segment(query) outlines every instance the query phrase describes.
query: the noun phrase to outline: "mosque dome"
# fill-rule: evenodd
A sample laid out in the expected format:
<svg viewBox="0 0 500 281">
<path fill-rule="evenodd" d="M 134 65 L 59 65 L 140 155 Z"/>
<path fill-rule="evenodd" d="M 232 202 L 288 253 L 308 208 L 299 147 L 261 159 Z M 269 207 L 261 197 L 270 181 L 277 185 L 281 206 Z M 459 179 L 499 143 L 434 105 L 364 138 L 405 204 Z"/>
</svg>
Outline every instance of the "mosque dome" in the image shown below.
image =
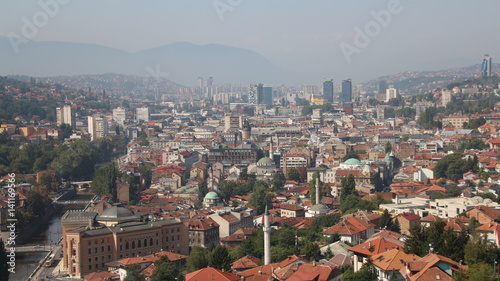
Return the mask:
<svg viewBox="0 0 500 281">
<path fill-rule="evenodd" d="M 261 158 L 257 163 L 257 166 L 275 166 L 275 164 L 273 160 L 271 158 L 267 157 L 265 157 Z"/>
<path fill-rule="evenodd" d="M 212 192 L 208 192 L 205 196 L 204 199 L 215 200 L 216 200 L 220 199 L 217 193 L 213 191 L 210 191 Z"/>
<path fill-rule="evenodd" d="M 355 158 L 351 158 L 347 160 L 342 164 L 351 165 L 360 165 L 362 164 L 361 161 Z"/>
</svg>

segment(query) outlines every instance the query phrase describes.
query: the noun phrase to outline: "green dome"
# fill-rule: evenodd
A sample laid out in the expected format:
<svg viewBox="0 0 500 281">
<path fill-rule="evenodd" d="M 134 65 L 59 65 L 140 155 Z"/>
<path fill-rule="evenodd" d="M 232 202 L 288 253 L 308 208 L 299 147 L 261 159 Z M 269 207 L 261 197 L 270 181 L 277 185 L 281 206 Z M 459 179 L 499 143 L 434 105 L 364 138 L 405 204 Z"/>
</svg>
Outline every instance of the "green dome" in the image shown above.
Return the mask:
<svg viewBox="0 0 500 281">
<path fill-rule="evenodd" d="M 361 161 L 355 158 L 351 158 L 347 160 L 342 164 L 351 165 L 360 165 L 362 164 Z"/>
<path fill-rule="evenodd" d="M 218 194 L 216 192 L 212 191 L 210 192 L 208 192 L 205 196 L 204 198 L 207 199 L 214 200 L 218 200 L 219 198 Z"/>
</svg>

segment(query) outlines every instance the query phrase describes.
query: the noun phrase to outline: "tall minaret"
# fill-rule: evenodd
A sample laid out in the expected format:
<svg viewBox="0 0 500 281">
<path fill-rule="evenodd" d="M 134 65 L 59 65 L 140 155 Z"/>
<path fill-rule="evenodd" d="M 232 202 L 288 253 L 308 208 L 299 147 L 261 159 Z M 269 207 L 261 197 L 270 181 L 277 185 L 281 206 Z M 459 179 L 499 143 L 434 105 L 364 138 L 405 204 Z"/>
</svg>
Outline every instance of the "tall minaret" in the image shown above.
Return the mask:
<svg viewBox="0 0 500 281">
<path fill-rule="evenodd" d="M 267 208 L 267 205 L 266 205 L 264 217 L 264 224 L 263 228 L 264 236 L 264 265 L 266 265 L 270 264 L 271 257 L 270 248 L 270 227 L 269 216 Z"/>
<path fill-rule="evenodd" d="M 320 204 L 320 189 L 319 185 L 320 179 L 319 173 L 317 173 L 316 182 L 316 194 L 315 198 L 316 196 L 315 200 L 316 198 L 316 204 Z"/>
</svg>

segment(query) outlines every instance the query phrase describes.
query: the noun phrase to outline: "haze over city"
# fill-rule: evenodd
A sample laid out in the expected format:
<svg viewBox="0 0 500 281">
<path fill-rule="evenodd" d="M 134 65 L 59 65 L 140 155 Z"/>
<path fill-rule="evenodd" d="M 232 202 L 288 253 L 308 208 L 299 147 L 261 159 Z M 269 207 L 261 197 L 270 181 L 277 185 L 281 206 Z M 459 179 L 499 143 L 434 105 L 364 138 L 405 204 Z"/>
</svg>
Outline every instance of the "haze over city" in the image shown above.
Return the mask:
<svg viewBox="0 0 500 281">
<path fill-rule="evenodd" d="M 500 39 L 495 35 L 498 24 L 497 12 L 500 7 L 500 1 L 386 1 L 229 1 L 225 0 L 188 2 L 184 1 L 58 1 L 34 2 L 2 1 L 0 35 L 8 37 L 19 36 L 38 42 L 55 41 L 98 45 L 134 53 L 175 43 L 186 42 L 198 45 L 215 44 L 245 49 L 258 53 L 277 67 L 275 71 L 266 74 L 269 83 L 290 83 L 296 81 L 309 83 L 318 82 L 327 76 L 339 79 L 349 77 L 359 82 L 406 70 L 435 70 L 479 64 L 485 52 L 495 57 L 495 50 L 500 46 Z M 1 75 L 14 74 L 40 76 L 71 74 L 96 74 L 120 71 L 113 68 L 79 68 L 79 61 L 51 71 L 51 64 L 44 67 L 46 74 L 31 69 L 29 64 L 16 63 L 29 52 L 22 53 L 33 43 L 13 43 L 13 39 L 0 38 L 2 52 L 8 61 L 0 69 Z M 200 59 L 198 63 L 209 64 L 201 73 L 192 73 L 193 78 L 175 74 L 179 63 L 161 62 L 161 68 L 171 74 L 170 78 L 176 82 L 194 84 L 197 76 L 211 76 L 210 67 L 214 67 L 220 62 Z M 255 72 L 260 68 L 272 68 L 271 64 L 254 65 L 241 58 L 246 54 L 236 56 L 234 64 L 216 73 L 216 81 L 233 83 L 230 73 L 237 67 L 245 68 L 245 64 Z M 123 66 L 124 74 L 148 75 L 144 67 L 162 60 L 153 54 L 149 54 L 149 61 L 139 60 L 133 71 Z M 260 77 L 249 77 L 236 82 L 255 83 Z M 89 55 L 99 59 L 106 57 L 106 53 L 97 52 Z M 87 50 L 98 48 L 88 45 L 78 46 Z"/>
</svg>

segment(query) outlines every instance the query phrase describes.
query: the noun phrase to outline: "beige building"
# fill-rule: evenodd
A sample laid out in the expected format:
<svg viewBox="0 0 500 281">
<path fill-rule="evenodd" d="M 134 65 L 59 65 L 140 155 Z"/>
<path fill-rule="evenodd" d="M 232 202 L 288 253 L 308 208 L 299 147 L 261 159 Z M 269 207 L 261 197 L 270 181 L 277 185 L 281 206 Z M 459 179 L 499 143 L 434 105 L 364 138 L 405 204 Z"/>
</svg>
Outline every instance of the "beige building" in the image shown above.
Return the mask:
<svg viewBox="0 0 500 281">
<path fill-rule="evenodd" d="M 450 125 L 455 128 L 459 129 L 463 129 L 463 126 L 466 121 L 468 123 L 470 120 L 470 118 L 466 116 L 449 116 L 451 117 L 444 118 L 442 119 L 442 123 L 443 127 Z"/>
<path fill-rule="evenodd" d="M 107 263 L 128 257 L 140 256 L 164 250 L 185 255 L 188 255 L 188 234 L 187 227 L 181 222 L 175 219 L 159 219 L 151 221 L 141 221 L 140 216 L 135 214 L 127 208 L 115 205 L 99 215 L 95 212 L 69 211 L 62 217 L 63 233 L 63 266 L 68 270 L 68 274 L 72 277 L 81 277 L 91 272 L 107 269 Z"/>
<path fill-rule="evenodd" d="M 206 248 L 220 244 L 219 229 L 219 224 L 209 217 L 204 219 L 191 219 L 188 226 L 189 230 L 189 247 L 196 245 Z"/>
</svg>

